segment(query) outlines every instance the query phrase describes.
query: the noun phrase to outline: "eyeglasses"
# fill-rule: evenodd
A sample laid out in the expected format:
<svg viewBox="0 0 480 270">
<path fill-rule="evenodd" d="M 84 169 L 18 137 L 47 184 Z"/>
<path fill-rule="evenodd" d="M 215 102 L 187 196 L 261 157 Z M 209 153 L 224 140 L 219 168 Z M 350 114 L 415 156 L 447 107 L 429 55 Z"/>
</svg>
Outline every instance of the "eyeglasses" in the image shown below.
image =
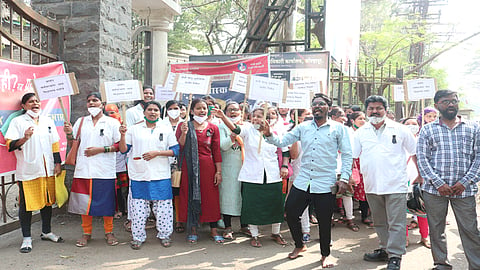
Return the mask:
<svg viewBox="0 0 480 270">
<path fill-rule="evenodd" d="M 448 106 L 449 104 L 456 105 L 459 103 L 459 100 L 455 99 L 451 100 L 444 100 L 440 102 L 439 103 L 443 105 Z"/>
<path fill-rule="evenodd" d="M 323 106 L 327 105 L 327 103 L 323 101 L 317 101 L 312 103 L 312 107 L 319 106 Z"/>
</svg>

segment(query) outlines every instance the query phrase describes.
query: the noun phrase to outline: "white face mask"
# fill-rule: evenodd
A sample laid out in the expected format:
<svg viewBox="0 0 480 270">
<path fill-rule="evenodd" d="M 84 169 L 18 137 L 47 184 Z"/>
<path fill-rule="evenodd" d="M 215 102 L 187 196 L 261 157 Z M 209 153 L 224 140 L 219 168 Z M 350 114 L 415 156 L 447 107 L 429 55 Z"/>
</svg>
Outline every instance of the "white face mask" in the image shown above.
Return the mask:
<svg viewBox="0 0 480 270">
<path fill-rule="evenodd" d="M 385 120 L 386 116 L 386 114 L 382 117 L 371 116 L 367 117 L 370 123 L 374 125 L 378 124 Z"/>
<path fill-rule="evenodd" d="M 26 113 L 33 118 L 35 118 L 39 117 L 39 116 L 41 112 L 40 110 L 38 113 L 34 112 L 31 110 L 27 110 Z"/>
<path fill-rule="evenodd" d="M 102 110 L 101 108 L 95 107 L 90 107 L 87 109 L 90 114 L 94 117 L 96 117 Z"/>
<path fill-rule="evenodd" d="M 259 130 L 261 126 L 260 124 L 253 124 L 253 127 L 257 130 Z"/>
<path fill-rule="evenodd" d="M 241 116 L 236 116 L 238 117 L 232 118 L 229 117 L 230 120 L 234 123 L 235 123 L 241 120 Z"/>
<path fill-rule="evenodd" d="M 202 124 L 206 119 L 207 121 L 208 116 L 206 116 L 206 115 L 202 117 L 203 116 L 198 116 L 194 115 L 193 118 L 198 124 Z"/>
<path fill-rule="evenodd" d="M 168 110 L 167 113 L 168 116 L 173 119 L 177 119 L 180 115 L 180 110 Z"/>
<path fill-rule="evenodd" d="M 419 130 L 419 126 L 415 125 L 407 125 L 407 126 L 414 135 L 415 135 L 417 134 Z"/>
</svg>

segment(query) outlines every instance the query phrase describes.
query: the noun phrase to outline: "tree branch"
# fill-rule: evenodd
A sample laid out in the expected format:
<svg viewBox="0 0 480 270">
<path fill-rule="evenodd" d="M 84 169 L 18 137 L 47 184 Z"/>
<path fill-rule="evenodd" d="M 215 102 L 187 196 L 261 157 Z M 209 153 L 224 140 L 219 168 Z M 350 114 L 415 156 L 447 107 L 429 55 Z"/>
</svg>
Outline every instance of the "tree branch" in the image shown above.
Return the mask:
<svg viewBox="0 0 480 270">
<path fill-rule="evenodd" d="M 201 7 L 214 3 L 220 2 L 223 0 L 212 0 L 212 1 L 204 3 L 197 5 L 193 5 L 184 7 L 184 11 L 185 9 L 196 8 Z"/>
</svg>

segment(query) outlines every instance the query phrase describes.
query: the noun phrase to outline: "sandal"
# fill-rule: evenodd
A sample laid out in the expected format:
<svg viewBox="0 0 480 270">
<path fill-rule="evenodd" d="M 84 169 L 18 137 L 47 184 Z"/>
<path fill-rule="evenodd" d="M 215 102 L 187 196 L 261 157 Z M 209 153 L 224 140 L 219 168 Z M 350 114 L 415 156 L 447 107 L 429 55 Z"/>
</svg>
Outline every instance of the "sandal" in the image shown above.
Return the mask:
<svg viewBox="0 0 480 270">
<path fill-rule="evenodd" d="M 105 234 L 105 239 L 108 245 L 110 246 L 114 246 L 119 244 L 118 239 L 114 236 L 113 232 L 110 232 Z"/>
<path fill-rule="evenodd" d="M 130 232 L 131 232 L 131 221 L 127 219 L 124 223 L 123 225 L 125 230 L 125 231 Z"/>
<path fill-rule="evenodd" d="M 420 244 L 429 249 L 431 249 L 431 244 L 430 244 L 428 239 L 424 238 L 422 238 L 419 243 Z"/>
<path fill-rule="evenodd" d="M 309 216 L 309 222 L 312 224 L 318 224 L 318 221 L 316 217 L 312 214 L 312 215 Z"/>
<path fill-rule="evenodd" d="M 233 230 L 230 228 L 228 229 L 226 229 L 223 233 L 223 237 L 226 241 L 227 240 L 231 241 L 235 239 L 233 234 Z"/>
<path fill-rule="evenodd" d="M 132 240 L 130 243 L 130 247 L 135 250 L 139 250 L 141 247 L 143 243 L 140 241 L 136 240 Z"/>
<path fill-rule="evenodd" d="M 117 212 L 116 214 L 115 212 L 114 219 L 118 219 L 122 218 L 123 214 L 122 212 Z"/>
<path fill-rule="evenodd" d="M 89 240 L 91 240 L 91 234 L 84 234 L 83 233 L 82 238 L 81 238 L 76 241 L 76 246 L 79 247 L 83 247 L 87 246 Z"/>
<path fill-rule="evenodd" d="M 355 232 L 358 232 L 359 230 L 359 226 L 351 220 L 346 220 L 346 226 L 350 229 Z"/>
<path fill-rule="evenodd" d="M 418 223 L 414 220 L 412 220 L 409 225 L 407 225 L 408 230 L 412 230 L 418 228 Z"/>
<path fill-rule="evenodd" d="M 362 223 L 368 226 L 369 227 L 374 227 L 374 222 L 368 218 L 366 218 L 362 220 Z"/>
<path fill-rule="evenodd" d="M 170 238 L 163 238 L 165 239 L 160 239 L 161 243 L 162 246 L 166 248 L 171 247 L 172 241 Z"/>
<path fill-rule="evenodd" d="M 51 232 L 47 234 L 43 233 L 42 232 L 40 236 L 41 240 L 48 240 L 57 243 L 63 243 L 64 241 L 65 240 L 61 237 L 56 235 Z"/>
<path fill-rule="evenodd" d="M 197 244 L 198 239 L 198 235 L 192 234 L 194 235 L 188 235 L 187 237 L 187 241 L 191 244 Z"/>
<path fill-rule="evenodd" d="M 303 243 L 306 243 L 310 241 L 311 237 L 309 233 L 303 233 L 302 239 Z"/>
<path fill-rule="evenodd" d="M 272 234 L 271 237 L 271 239 L 275 241 L 276 243 L 280 245 L 285 246 L 287 243 L 281 234 Z"/>
<path fill-rule="evenodd" d="M 253 237 L 252 236 L 251 232 L 248 227 L 242 227 L 240 230 L 240 232 L 249 237 Z"/>
<path fill-rule="evenodd" d="M 252 247 L 261 248 L 262 246 L 262 245 L 258 238 L 258 236 L 255 236 L 254 238 L 253 236 L 250 242 L 250 244 Z"/>
<path fill-rule="evenodd" d="M 175 232 L 178 233 L 183 233 L 185 231 L 185 227 L 183 226 L 181 222 L 176 222 L 174 228 Z"/>
<path fill-rule="evenodd" d="M 32 240 L 29 236 L 29 238 L 24 238 L 21 245 L 20 252 L 23 253 L 27 253 L 31 252 L 32 248 Z"/>
<path fill-rule="evenodd" d="M 214 244 L 223 244 L 225 241 L 224 237 L 223 237 L 220 235 L 213 235 L 215 236 L 211 236 L 210 239 L 216 243 Z"/>
</svg>

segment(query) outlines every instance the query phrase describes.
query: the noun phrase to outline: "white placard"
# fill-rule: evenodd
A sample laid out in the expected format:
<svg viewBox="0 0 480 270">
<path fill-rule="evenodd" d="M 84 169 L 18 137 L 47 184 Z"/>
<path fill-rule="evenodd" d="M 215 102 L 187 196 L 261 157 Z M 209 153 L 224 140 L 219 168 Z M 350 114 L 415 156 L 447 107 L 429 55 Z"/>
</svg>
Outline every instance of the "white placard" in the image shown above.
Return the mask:
<svg viewBox="0 0 480 270">
<path fill-rule="evenodd" d="M 284 98 L 284 94 L 286 91 L 286 81 L 259 76 L 251 76 L 250 80 L 249 97 L 250 99 L 266 101 L 272 102 L 281 103 Z"/>
<path fill-rule="evenodd" d="M 138 80 L 125 80 L 123 81 L 116 81 L 104 82 L 104 86 L 101 90 L 102 100 L 111 103 L 130 101 L 139 100 L 143 100 L 143 90 L 141 84 Z"/>
<path fill-rule="evenodd" d="M 423 79 L 407 80 L 406 83 L 407 88 L 408 92 L 408 99 L 411 100 L 431 99 L 434 97 L 436 90 L 436 86 L 435 79 L 433 78 L 429 78 L 427 79 Z"/>
<path fill-rule="evenodd" d="M 73 95 L 79 93 L 77 83 L 75 78 L 74 73 L 63 74 L 54 76 L 39 78 L 32 80 L 32 84 L 37 95 L 40 100 L 45 100 L 60 97 Z"/>
<path fill-rule="evenodd" d="M 176 92 L 196 94 L 205 95 L 209 93 L 211 85 L 211 80 L 210 76 L 191 74 L 180 73 L 176 76 L 173 90 Z"/>
<path fill-rule="evenodd" d="M 286 102 L 279 105 L 279 108 L 299 109 L 303 109 L 310 108 L 311 106 L 311 93 L 313 92 L 305 91 L 305 89 L 287 89 Z"/>
<path fill-rule="evenodd" d="M 173 87 L 175 80 L 177 74 L 175 73 L 169 72 L 164 83 L 164 88 L 169 90 L 173 90 Z"/>
<path fill-rule="evenodd" d="M 175 94 L 177 94 L 173 91 L 174 90 L 168 89 L 160 85 L 155 85 L 155 100 L 162 101 L 167 101 L 172 100 L 175 98 Z"/>
<path fill-rule="evenodd" d="M 291 83 L 291 88 L 293 89 L 302 90 L 308 93 L 310 92 L 317 93 L 321 93 L 321 82 L 319 81 L 296 81 Z"/>
<path fill-rule="evenodd" d="M 230 91 L 233 91 L 245 94 L 247 89 L 248 81 L 248 77 L 249 75 L 237 72 L 233 72 L 233 76 L 230 85 Z"/>
</svg>

